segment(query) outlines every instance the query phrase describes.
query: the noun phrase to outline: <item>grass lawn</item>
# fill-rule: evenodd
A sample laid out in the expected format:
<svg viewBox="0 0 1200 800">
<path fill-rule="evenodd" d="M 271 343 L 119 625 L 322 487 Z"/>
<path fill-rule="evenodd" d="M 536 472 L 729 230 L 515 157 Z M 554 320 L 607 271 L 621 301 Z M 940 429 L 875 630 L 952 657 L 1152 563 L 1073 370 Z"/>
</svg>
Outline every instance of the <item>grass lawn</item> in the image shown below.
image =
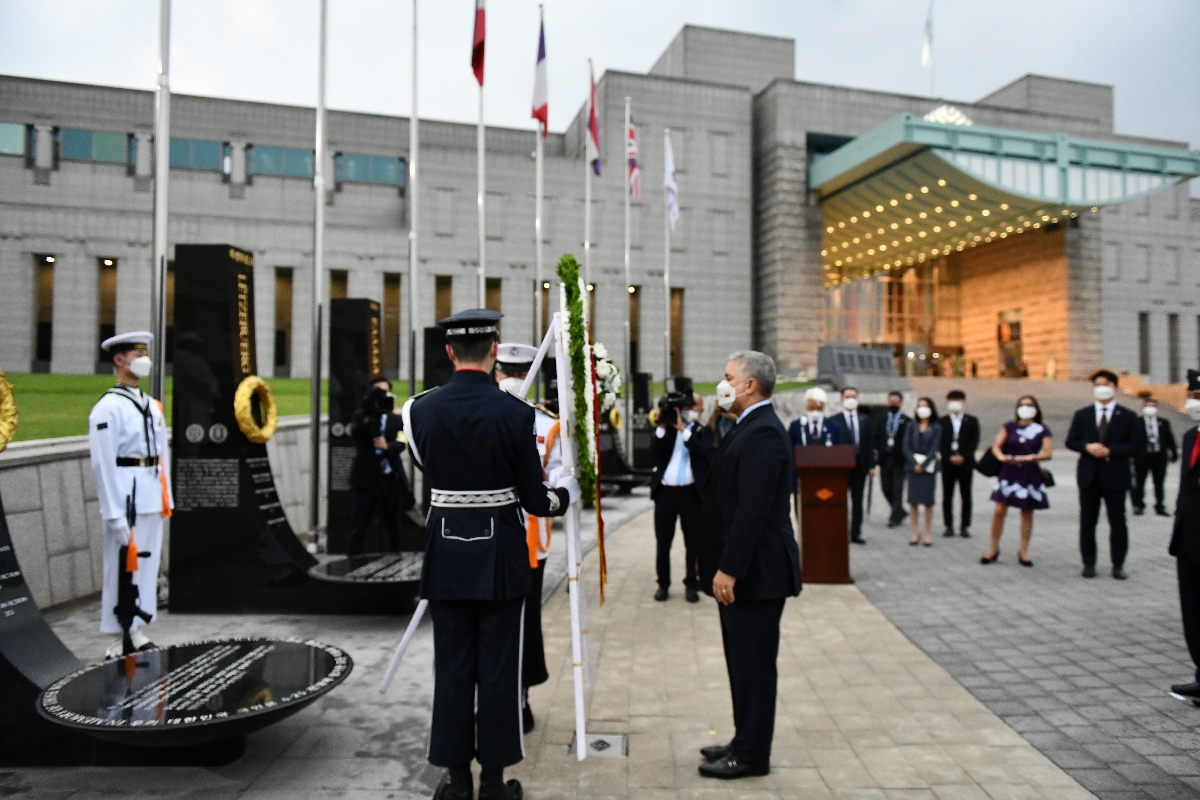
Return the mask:
<svg viewBox="0 0 1200 800">
<path fill-rule="evenodd" d="M 87 434 L 87 416 L 99 397 L 115 383 L 110 375 L 6 374 L 7 379 L 13 386 L 20 419 L 13 441 L 81 435 Z M 266 378 L 276 399 L 280 416 L 310 413 L 310 381 L 306 379 Z M 167 377 L 165 407 L 169 423 L 171 411 L 172 379 Z M 143 391 L 148 388 L 148 380 L 142 382 Z M 323 411 L 327 406 L 327 399 L 323 399 Z"/>
</svg>

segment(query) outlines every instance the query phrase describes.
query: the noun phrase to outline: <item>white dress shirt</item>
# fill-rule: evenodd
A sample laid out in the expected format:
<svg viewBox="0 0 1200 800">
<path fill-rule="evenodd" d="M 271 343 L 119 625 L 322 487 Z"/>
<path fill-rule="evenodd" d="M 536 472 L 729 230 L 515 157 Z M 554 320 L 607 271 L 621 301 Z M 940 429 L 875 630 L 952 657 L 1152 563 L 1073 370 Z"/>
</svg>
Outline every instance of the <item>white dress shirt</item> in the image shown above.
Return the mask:
<svg viewBox="0 0 1200 800">
<path fill-rule="evenodd" d="M 843 411 L 843 415 L 846 422 L 846 429 L 850 438 L 850 443 L 858 446 L 860 435 L 859 422 L 857 412 Z"/>
<path fill-rule="evenodd" d="M 1103 404 L 1098 401 L 1094 403 L 1096 424 L 1098 428 L 1103 417 L 1111 423 L 1113 414 L 1116 407 L 1115 401 L 1110 400 L 1108 404 Z"/>
<path fill-rule="evenodd" d="M 959 437 L 963 417 L 963 413 L 951 413 L 950 416 L 953 432 L 955 438 Z"/>
<path fill-rule="evenodd" d="M 676 436 L 671 457 L 662 475 L 662 484 L 669 486 L 687 486 L 694 484 L 694 476 L 690 462 L 690 454 L 685 444 L 691 439 L 692 432 L 689 425 Z M 665 438 L 666 428 L 658 426 L 655 433 L 657 439 Z"/>
<path fill-rule="evenodd" d="M 770 404 L 770 399 L 760 401 L 746 408 L 737 418 L 737 423 L 739 423 L 752 411 L 762 406 Z"/>
</svg>

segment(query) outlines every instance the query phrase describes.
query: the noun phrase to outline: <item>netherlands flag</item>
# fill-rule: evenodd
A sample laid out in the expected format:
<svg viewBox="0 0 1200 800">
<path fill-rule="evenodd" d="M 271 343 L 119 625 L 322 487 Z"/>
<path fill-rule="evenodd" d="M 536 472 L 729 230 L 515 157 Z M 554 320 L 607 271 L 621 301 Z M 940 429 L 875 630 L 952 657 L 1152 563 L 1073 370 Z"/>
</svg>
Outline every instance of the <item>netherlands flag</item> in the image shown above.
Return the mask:
<svg viewBox="0 0 1200 800">
<path fill-rule="evenodd" d="M 589 106 L 588 129 L 586 145 L 586 156 L 596 176 L 601 176 L 601 161 L 598 132 L 598 125 L 596 107 L 596 86 L 590 58 L 589 60 L 590 90 Z"/>
<path fill-rule="evenodd" d="M 535 81 L 532 105 L 532 118 L 540 120 L 542 137 L 548 136 L 548 97 L 545 44 L 544 37 L 544 20 L 541 21 L 539 32 L 538 52 L 535 73 Z"/>
<path fill-rule="evenodd" d="M 640 169 L 638 151 L 637 130 L 631 119 L 626 138 L 626 152 L 628 168 L 627 178 L 628 190 L 634 199 L 640 199 Z"/>
<path fill-rule="evenodd" d="M 471 66 L 478 83 L 481 87 L 484 82 L 485 23 L 485 0 L 476 0 L 475 20 L 471 61 Z"/>
</svg>

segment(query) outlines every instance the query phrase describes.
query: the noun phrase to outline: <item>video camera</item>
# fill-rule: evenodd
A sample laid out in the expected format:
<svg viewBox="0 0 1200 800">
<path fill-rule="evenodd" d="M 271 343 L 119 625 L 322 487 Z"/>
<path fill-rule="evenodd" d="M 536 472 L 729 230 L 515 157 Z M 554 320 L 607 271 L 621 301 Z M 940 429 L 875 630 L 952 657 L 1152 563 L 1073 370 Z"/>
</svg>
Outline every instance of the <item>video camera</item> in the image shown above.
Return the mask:
<svg viewBox="0 0 1200 800">
<path fill-rule="evenodd" d="M 658 422 L 669 427 L 674 426 L 676 417 L 680 409 L 691 408 L 694 404 L 694 392 L 692 378 L 684 376 L 673 376 L 666 379 L 667 394 L 658 400 L 657 405 L 659 410 Z"/>
<path fill-rule="evenodd" d="M 395 405 L 395 398 L 388 390 L 377 386 L 370 386 L 367 391 L 362 402 L 362 412 L 365 417 L 377 418 L 393 412 Z"/>
</svg>

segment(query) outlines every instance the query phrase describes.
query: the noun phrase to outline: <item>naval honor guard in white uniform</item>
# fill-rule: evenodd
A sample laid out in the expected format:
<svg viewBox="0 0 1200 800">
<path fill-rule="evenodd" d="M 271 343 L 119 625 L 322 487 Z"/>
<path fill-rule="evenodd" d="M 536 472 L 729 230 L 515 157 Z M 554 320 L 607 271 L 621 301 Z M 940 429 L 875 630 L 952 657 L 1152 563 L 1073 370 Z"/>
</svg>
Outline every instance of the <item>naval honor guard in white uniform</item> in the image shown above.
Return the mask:
<svg viewBox="0 0 1200 800">
<path fill-rule="evenodd" d="M 163 518 L 170 516 L 173 505 L 169 477 L 169 454 L 166 424 L 161 404 L 139 389 L 139 379 L 149 376 L 152 363 L 147 350 L 154 336 L 144 330 L 117 335 L 104 341 L 100 347 L 112 357 L 118 383 L 101 397 L 89 414 L 88 433 L 92 468 L 104 527 L 104 557 L 100 632 L 117 636 L 105 654 L 110 658 L 122 655 L 124 631 L 117 615 L 119 579 L 126 566 L 120 559 L 121 550 L 133 541 L 137 554 L 133 583 L 137 588 L 139 614 L 133 616 L 130 631 L 133 647 L 140 650 L 154 647 L 142 628 L 154 620 L 157 609 L 157 587 L 161 553 Z"/>
</svg>

